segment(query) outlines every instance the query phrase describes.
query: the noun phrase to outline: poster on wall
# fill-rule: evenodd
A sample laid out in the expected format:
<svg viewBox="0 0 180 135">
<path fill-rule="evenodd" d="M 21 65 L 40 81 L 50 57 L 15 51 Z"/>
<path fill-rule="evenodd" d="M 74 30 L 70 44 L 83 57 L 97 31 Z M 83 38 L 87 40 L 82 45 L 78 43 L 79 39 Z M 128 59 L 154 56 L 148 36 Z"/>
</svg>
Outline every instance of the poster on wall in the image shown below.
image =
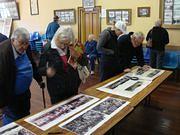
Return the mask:
<svg viewBox="0 0 180 135">
<path fill-rule="evenodd" d="M 12 24 L 12 18 L 6 18 L 4 19 L 0 19 L 0 32 L 8 37 L 10 36 Z"/>
<path fill-rule="evenodd" d="M 0 128 L 0 135 L 37 135 L 27 129 L 13 122 L 9 124 Z"/>
<path fill-rule="evenodd" d="M 151 82 L 152 81 L 142 80 L 137 77 L 133 77 L 126 75 L 125 75 L 121 77 L 102 86 L 96 89 L 107 93 L 108 93 L 112 94 L 117 95 L 128 98 L 131 98 L 138 93 L 148 86 Z"/>
<path fill-rule="evenodd" d="M 48 129 L 69 117 L 82 110 L 98 101 L 99 99 L 95 97 L 83 94 L 80 94 L 76 96 L 69 99 L 54 106 L 46 110 L 32 116 L 24 120 L 27 122 L 39 128 L 44 131 Z"/>
<path fill-rule="evenodd" d="M 91 134 L 102 125 L 116 114 L 119 112 L 129 104 L 129 103 L 130 102 L 119 99 L 111 97 L 106 97 L 94 105 L 85 110 L 77 115 L 76 115 L 58 126 L 60 127 L 76 134 L 81 135 L 89 135 Z"/>
</svg>

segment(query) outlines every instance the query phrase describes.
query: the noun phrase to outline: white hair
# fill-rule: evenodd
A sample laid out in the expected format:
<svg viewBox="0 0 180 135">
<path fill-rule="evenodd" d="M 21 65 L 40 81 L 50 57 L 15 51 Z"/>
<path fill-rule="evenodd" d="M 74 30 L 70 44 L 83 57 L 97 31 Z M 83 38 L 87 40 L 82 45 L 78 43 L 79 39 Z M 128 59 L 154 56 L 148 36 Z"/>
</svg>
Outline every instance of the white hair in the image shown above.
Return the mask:
<svg viewBox="0 0 180 135">
<path fill-rule="evenodd" d="M 160 19 L 155 22 L 155 26 L 160 27 L 162 24 L 162 20 Z"/>
<path fill-rule="evenodd" d="M 137 32 L 133 34 L 135 38 L 136 37 L 137 39 L 144 38 L 144 34 L 141 32 Z"/>
<path fill-rule="evenodd" d="M 21 40 L 24 41 L 30 40 L 29 39 L 29 33 L 27 29 L 21 27 L 16 29 L 15 29 L 11 36 L 11 39 L 19 39 L 17 38 L 21 37 Z"/>
<path fill-rule="evenodd" d="M 51 40 L 52 45 L 53 43 L 54 45 L 57 38 L 61 41 L 67 41 L 67 40 L 72 43 L 74 43 L 75 40 L 73 31 L 71 27 L 69 26 L 62 26 L 59 28 L 58 29 L 53 37 L 52 42 Z"/>
</svg>

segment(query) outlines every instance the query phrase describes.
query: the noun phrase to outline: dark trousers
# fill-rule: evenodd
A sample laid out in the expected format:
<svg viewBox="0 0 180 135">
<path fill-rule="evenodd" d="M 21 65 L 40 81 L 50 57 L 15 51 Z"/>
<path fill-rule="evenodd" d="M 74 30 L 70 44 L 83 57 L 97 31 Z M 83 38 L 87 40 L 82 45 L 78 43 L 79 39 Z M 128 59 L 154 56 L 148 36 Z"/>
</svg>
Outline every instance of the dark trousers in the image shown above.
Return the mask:
<svg viewBox="0 0 180 135">
<path fill-rule="evenodd" d="M 118 70 L 117 71 L 118 65 L 117 60 L 115 59 L 107 59 L 101 58 L 100 63 L 100 82 L 101 82 L 110 78 L 118 74 L 117 72 Z"/>
<path fill-rule="evenodd" d="M 150 52 L 150 66 L 153 68 L 161 69 L 163 65 L 164 53 L 164 51 L 160 51 L 151 49 Z"/>
<path fill-rule="evenodd" d="M 3 109 L 3 125 L 5 125 L 22 118 L 30 114 L 30 101 L 31 95 L 30 90 L 28 90 L 24 93 L 19 95 L 16 95 L 11 99 L 12 101 L 8 106 Z"/>
</svg>

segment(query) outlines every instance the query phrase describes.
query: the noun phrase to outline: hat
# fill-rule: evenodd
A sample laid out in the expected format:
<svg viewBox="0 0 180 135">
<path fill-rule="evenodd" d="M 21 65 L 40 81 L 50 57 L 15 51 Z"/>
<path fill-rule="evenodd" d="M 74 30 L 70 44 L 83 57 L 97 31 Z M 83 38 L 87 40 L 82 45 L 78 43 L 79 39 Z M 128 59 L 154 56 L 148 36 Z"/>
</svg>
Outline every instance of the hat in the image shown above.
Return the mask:
<svg viewBox="0 0 180 135">
<path fill-rule="evenodd" d="M 123 32 L 124 34 L 127 33 L 127 28 L 125 22 L 121 21 L 117 21 L 115 24 L 115 27 Z"/>
<path fill-rule="evenodd" d="M 60 18 L 58 16 L 54 16 L 53 18 L 54 20 L 58 20 Z"/>
</svg>

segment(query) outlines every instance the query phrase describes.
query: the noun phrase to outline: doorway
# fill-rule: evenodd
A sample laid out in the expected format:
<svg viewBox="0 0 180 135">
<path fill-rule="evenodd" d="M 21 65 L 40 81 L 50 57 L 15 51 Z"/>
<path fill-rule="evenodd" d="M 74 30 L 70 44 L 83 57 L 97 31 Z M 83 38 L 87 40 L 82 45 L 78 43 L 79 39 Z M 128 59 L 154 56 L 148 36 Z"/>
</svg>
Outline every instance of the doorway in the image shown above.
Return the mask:
<svg viewBox="0 0 180 135">
<path fill-rule="evenodd" d="M 88 38 L 89 33 L 90 34 L 94 34 L 97 40 L 99 37 L 99 35 L 101 31 L 101 18 L 100 20 L 101 7 L 99 6 L 95 6 L 97 7 L 94 7 L 93 11 L 84 11 L 86 10 L 82 7 L 78 7 L 78 39 L 82 42 L 80 43 L 85 43 L 85 42 Z"/>
</svg>

